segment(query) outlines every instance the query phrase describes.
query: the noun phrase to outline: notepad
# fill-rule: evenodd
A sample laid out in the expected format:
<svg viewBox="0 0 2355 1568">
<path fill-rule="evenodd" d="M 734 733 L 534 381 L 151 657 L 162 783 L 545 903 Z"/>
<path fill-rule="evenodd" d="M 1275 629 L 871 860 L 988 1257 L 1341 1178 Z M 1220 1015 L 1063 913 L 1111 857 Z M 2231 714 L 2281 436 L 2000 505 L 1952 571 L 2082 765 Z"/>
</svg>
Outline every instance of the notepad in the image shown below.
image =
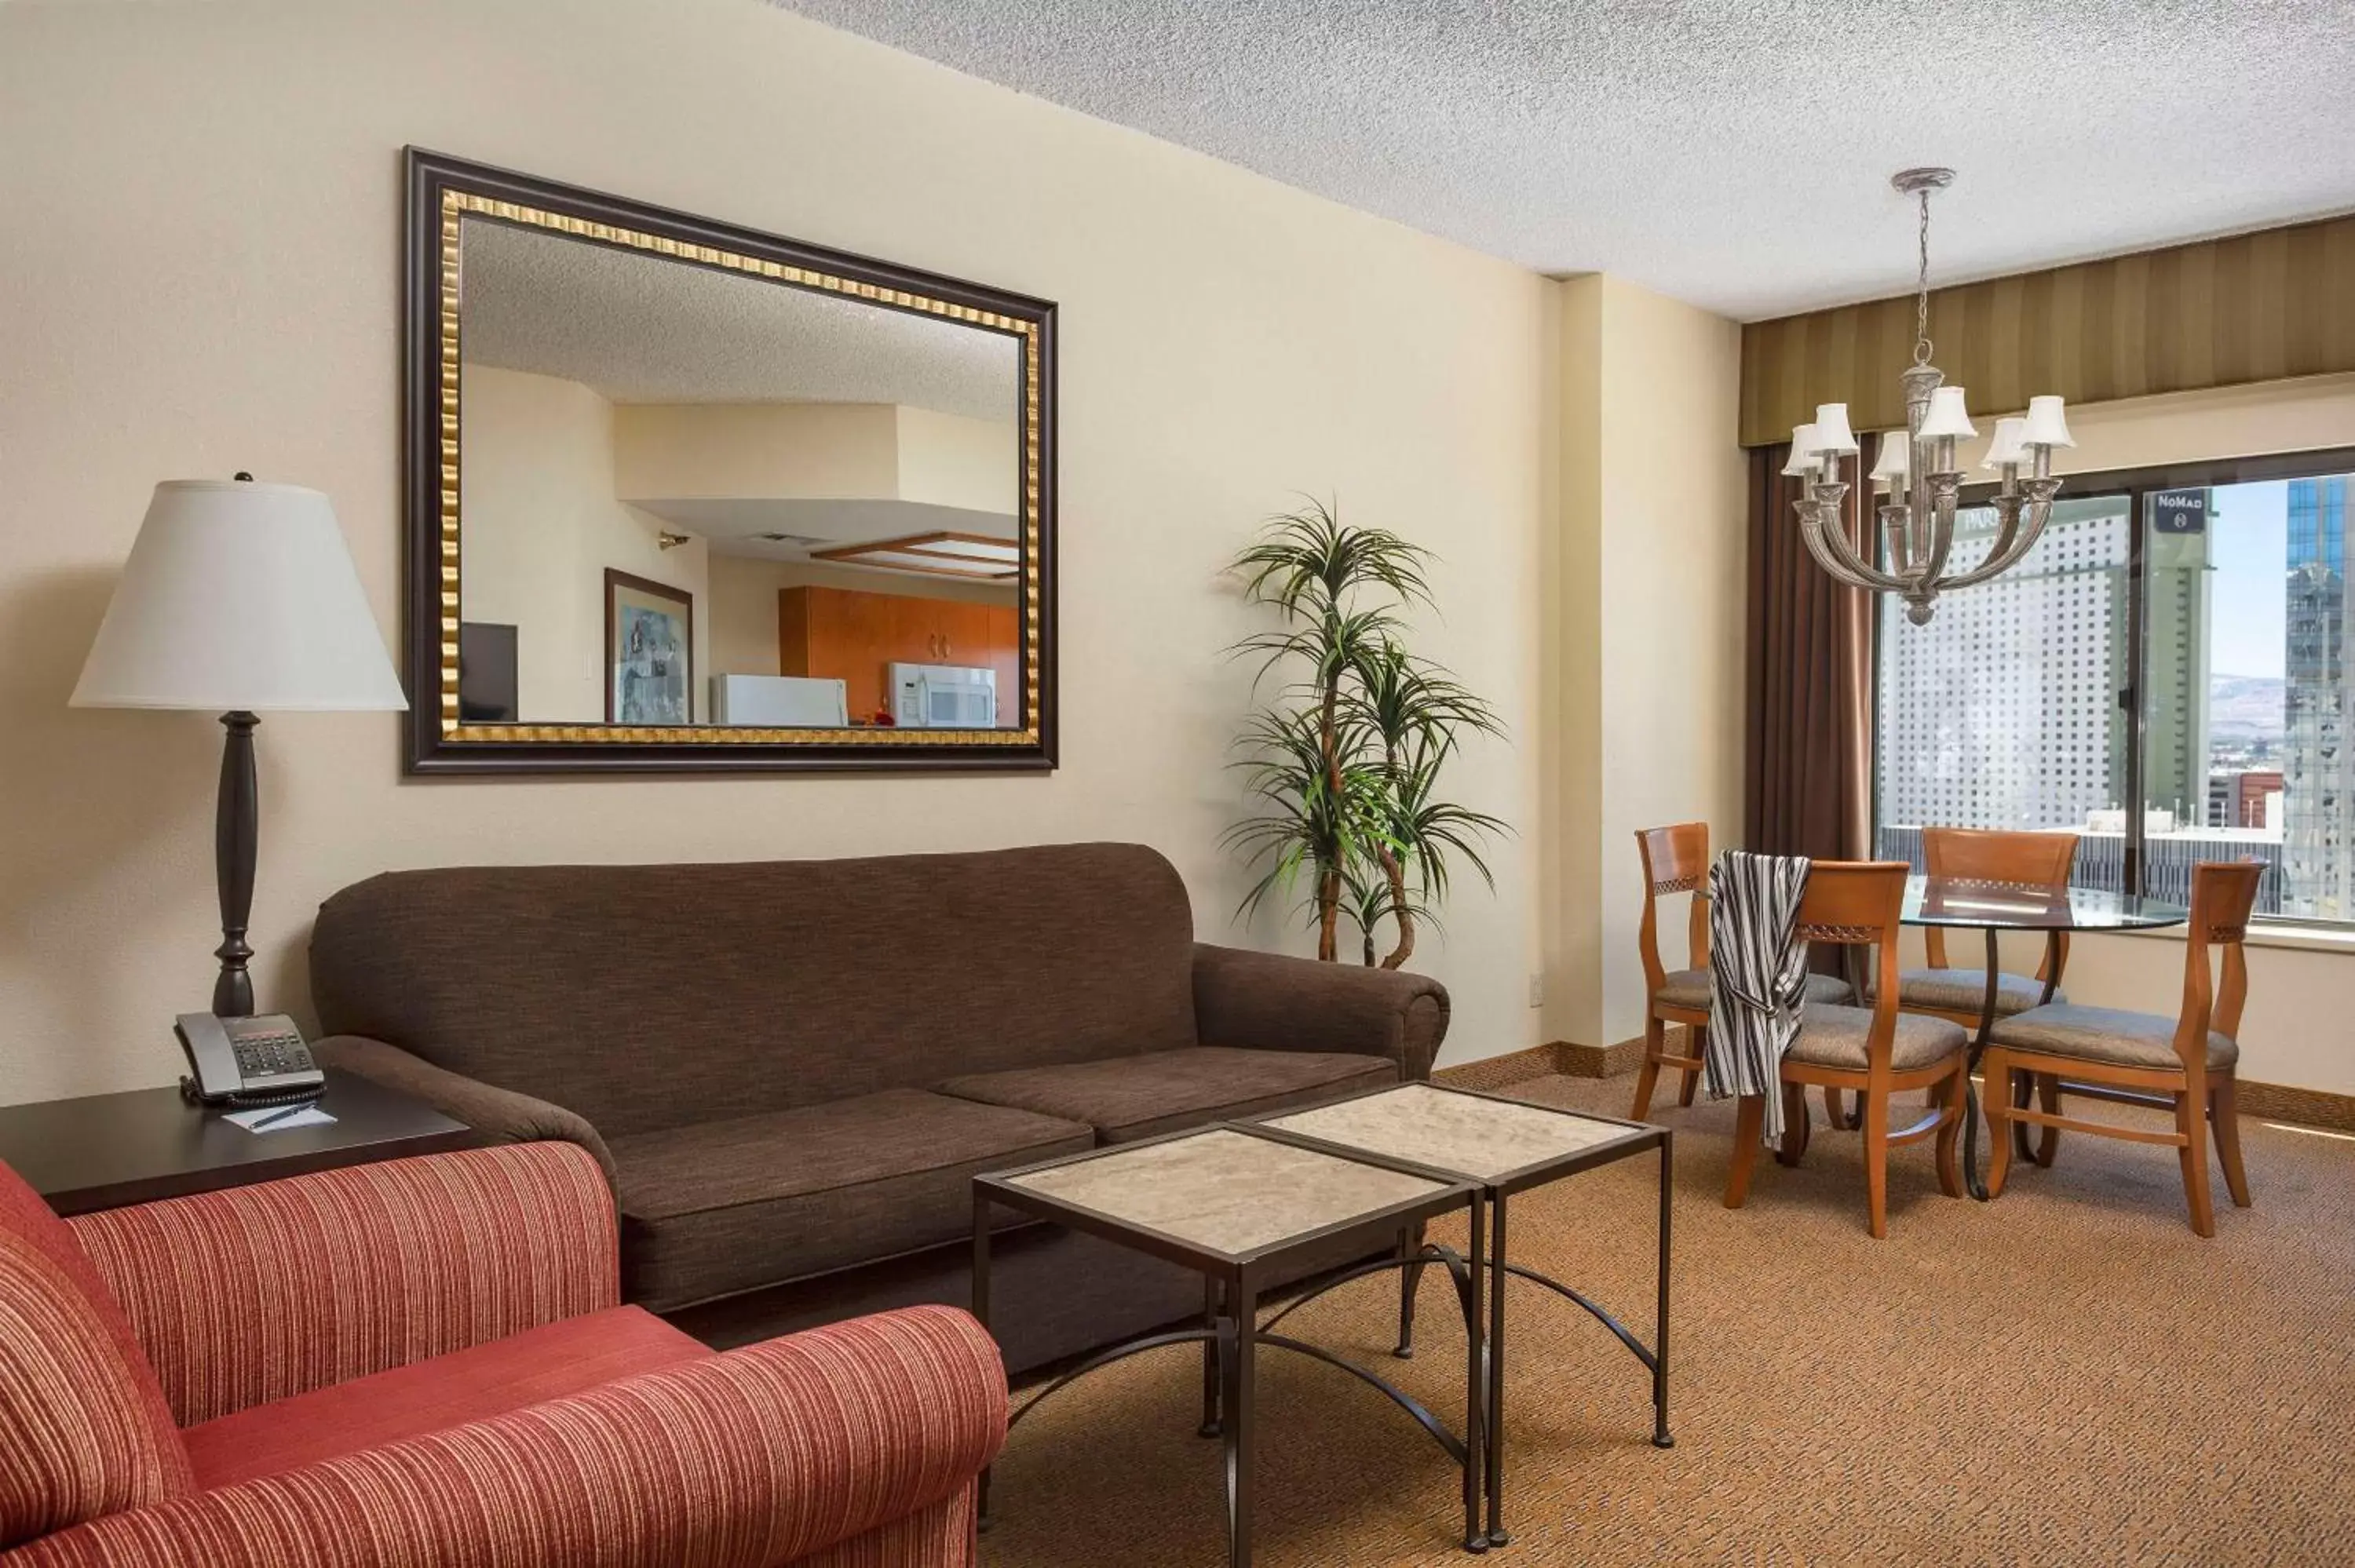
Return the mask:
<svg viewBox="0 0 2355 1568">
<path fill-rule="evenodd" d="M 223 1118 L 252 1133 L 264 1134 L 304 1128 L 333 1125 L 337 1119 L 312 1104 L 260 1108 L 227 1113 Z"/>
</svg>

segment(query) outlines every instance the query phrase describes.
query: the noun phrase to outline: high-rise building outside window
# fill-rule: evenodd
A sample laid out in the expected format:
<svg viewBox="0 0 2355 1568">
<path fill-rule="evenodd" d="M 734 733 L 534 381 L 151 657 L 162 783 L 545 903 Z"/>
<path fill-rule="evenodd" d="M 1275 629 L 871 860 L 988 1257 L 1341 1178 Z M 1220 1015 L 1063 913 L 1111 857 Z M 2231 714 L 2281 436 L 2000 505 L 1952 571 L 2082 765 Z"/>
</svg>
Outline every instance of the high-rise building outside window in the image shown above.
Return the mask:
<svg viewBox="0 0 2355 1568">
<path fill-rule="evenodd" d="M 1934 825 L 2074 832 L 2080 838 L 2076 881 L 2182 901 L 2199 861 L 2254 858 L 2266 863 L 2258 911 L 2285 918 L 2355 924 L 2355 699 L 2348 666 L 2347 527 L 2355 452 L 2218 464 L 2182 472 L 2073 477 L 2044 535 L 2019 566 L 1992 582 L 1944 597 L 1930 625 L 1913 627 L 1893 598 L 1878 607 L 1875 756 L 1878 853 L 1920 862 L 1920 828 Z M 1987 554 L 1996 519 L 1981 506 L 1959 514 L 1954 556 L 1965 567 Z"/>
</svg>

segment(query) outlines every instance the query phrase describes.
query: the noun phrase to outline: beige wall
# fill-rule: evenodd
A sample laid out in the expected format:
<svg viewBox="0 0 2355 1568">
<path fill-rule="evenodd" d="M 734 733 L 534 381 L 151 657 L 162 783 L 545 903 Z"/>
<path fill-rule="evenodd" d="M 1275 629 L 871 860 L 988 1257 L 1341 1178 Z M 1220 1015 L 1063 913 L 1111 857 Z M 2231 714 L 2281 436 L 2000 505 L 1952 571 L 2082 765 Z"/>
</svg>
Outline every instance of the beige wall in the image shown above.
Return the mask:
<svg viewBox="0 0 2355 1568">
<path fill-rule="evenodd" d="M 615 482 L 620 494 L 644 500 L 767 498 L 847 499 L 898 496 L 898 410 L 890 404 L 632 404 L 617 409 Z"/>
<path fill-rule="evenodd" d="M 2068 457 L 2063 471 L 2086 473 L 2296 450 L 2355 447 L 2355 376 L 2341 375 L 2073 408 L 2068 418 L 2078 446 Z M 2303 946 L 2273 946 L 2262 936 L 2249 950 L 2250 998 L 2241 1034 L 2243 1077 L 2341 1094 L 2355 1094 L 2355 938 L 2286 938 Z M 2180 994 L 2185 950 L 2179 933 L 2139 937 L 2079 938 L 2073 945 L 2065 982 L 2072 1001 L 2144 1011 L 2172 1012 Z M 2014 940 L 2006 947 L 2006 964 L 2033 969 L 2038 943 Z M 1962 965 L 1979 961 L 1950 945 L 1950 960 Z"/>
<path fill-rule="evenodd" d="M 1581 1044 L 1606 1044 L 1641 1033 L 1646 994 L 1636 939 L 1642 894 L 1633 834 L 1640 828 L 1683 821 L 1709 821 L 1716 846 L 1737 844 L 1742 817 L 1746 469 L 1736 438 L 1741 335 L 1737 324 L 1607 276 L 1587 275 L 1562 283 L 1561 509 L 1563 526 L 1558 665 L 1561 672 L 1561 886 L 1548 906 L 1560 924 L 1548 934 L 1565 968 L 1560 1000 L 1546 1010 L 1550 1033 Z"/>
<path fill-rule="evenodd" d="M 462 619 L 517 626 L 518 715 L 533 722 L 598 723 L 605 719 L 605 570 L 615 569 L 676 588 L 692 599 L 696 716 L 709 716 L 700 674 L 709 669 L 715 620 L 707 588 L 707 546 L 699 537 L 665 551 L 659 545 L 660 520 L 615 499 L 615 408 L 591 388 L 557 377 L 467 364 L 460 392 L 466 455 L 462 475 Z"/>
<path fill-rule="evenodd" d="M 1021 430 L 1016 422 L 986 420 L 902 405 L 896 409 L 898 430 L 898 495 L 905 500 L 1015 517 L 1019 511 Z"/>
<path fill-rule="evenodd" d="M 1455 991 L 1454 1061 L 1534 1044 L 1525 990 L 1537 953 L 1534 864 L 1550 851 L 1537 805 L 1538 659 L 1549 283 L 1526 272 L 1156 142 L 740 0 L 90 5 L 0 5 L 0 364 L 2 719 L 0 846 L 0 1097 L 15 1100 L 167 1082 L 180 1070 L 167 1022 L 208 995 L 216 939 L 209 829 L 220 732 L 209 715 L 69 711 L 64 703 L 155 479 L 248 470 L 330 493 L 389 641 L 399 603 L 399 148 L 411 143 L 1060 301 L 1063 768 L 1049 778 L 403 782 L 395 723 L 385 715 L 272 715 L 260 732 L 263 832 L 254 927 L 263 1004 L 305 1010 L 303 944 L 321 897 L 387 867 L 463 863 L 697 859 L 913 851 L 1104 837 L 1152 842 L 1181 868 L 1204 936 L 1303 949 L 1302 932 L 1230 920 L 1247 877 L 1218 846 L 1242 805 L 1225 748 L 1249 704 L 1249 673 L 1217 652 L 1254 626 L 1219 569 L 1257 520 L 1305 488 L 1434 546 L 1444 620 L 1430 620 L 1422 644 L 1498 705 L 1515 738 L 1467 752 L 1455 782 L 1466 801 L 1514 821 L 1493 897 L 1469 878 L 1417 959 Z"/>
</svg>

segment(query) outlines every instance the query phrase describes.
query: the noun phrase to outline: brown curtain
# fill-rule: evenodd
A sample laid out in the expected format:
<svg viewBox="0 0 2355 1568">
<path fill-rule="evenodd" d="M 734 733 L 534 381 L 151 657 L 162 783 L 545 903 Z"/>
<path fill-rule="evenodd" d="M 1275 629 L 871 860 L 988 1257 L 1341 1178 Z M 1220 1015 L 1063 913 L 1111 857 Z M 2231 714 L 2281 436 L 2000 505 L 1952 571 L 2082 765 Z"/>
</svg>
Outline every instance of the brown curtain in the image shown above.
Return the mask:
<svg viewBox="0 0 2355 1568">
<path fill-rule="evenodd" d="M 1870 700 L 1872 595 L 1838 584 L 1807 552 L 1795 510 L 1798 482 L 1782 476 L 1787 445 L 1751 450 L 1747 653 L 1748 717 L 1745 783 L 1745 847 L 1757 852 L 1833 859 L 1867 859 L 1870 817 Z M 1866 560 L 1859 521 L 1870 485 L 1857 486 L 1860 457 L 1848 460 L 1849 536 Z"/>
</svg>

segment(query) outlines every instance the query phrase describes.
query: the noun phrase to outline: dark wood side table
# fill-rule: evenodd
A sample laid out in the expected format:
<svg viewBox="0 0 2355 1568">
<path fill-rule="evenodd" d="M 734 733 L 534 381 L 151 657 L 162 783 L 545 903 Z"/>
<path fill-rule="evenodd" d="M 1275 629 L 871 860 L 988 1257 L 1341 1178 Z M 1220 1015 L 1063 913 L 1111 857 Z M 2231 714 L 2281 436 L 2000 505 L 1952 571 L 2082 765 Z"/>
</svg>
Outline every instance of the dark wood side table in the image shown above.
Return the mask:
<svg viewBox="0 0 2355 1568">
<path fill-rule="evenodd" d="M 333 1124 L 253 1132 L 184 1100 L 176 1087 L 161 1087 L 0 1107 L 0 1158 L 64 1216 L 256 1183 L 325 1170 L 470 1147 L 480 1141 L 471 1129 L 421 1101 L 361 1077 L 331 1070 L 316 1108 L 336 1118 Z"/>
</svg>

